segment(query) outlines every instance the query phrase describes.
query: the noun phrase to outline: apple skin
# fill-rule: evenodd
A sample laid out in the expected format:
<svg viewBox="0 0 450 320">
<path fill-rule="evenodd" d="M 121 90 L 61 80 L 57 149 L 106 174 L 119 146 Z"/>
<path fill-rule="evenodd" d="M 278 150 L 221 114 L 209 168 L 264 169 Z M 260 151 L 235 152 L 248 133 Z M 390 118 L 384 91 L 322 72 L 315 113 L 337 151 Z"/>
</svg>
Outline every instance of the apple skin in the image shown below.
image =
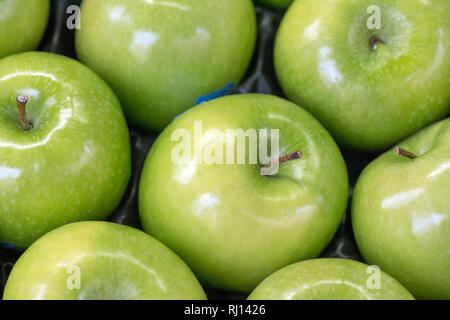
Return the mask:
<svg viewBox="0 0 450 320">
<path fill-rule="evenodd" d="M 303 261 L 286 267 L 272 274 L 257 287 L 248 298 L 248 300 L 414 300 L 414 298 L 403 286 L 390 276 L 382 271 L 380 271 L 380 288 L 369 288 L 368 283 L 369 277 L 375 273 L 370 270 L 368 265 L 356 261 L 345 259 L 324 259 L 326 258 Z"/>
<path fill-rule="evenodd" d="M 28 51 L 35 50 L 38 46 L 44 34 L 48 22 L 50 7 L 50 0 L 15 0 L 13 1 L 0 1 L 0 58 L 13 54 Z"/>
<path fill-rule="evenodd" d="M 255 0 L 255 3 L 269 6 L 273 8 L 282 9 L 287 9 L 291 4 L 294 0 Z"/>
<path fill-rule="evenodd" d="M 194 105 L 198 98 L 222 88 L 231 82 L 239 83 L 250 62 L 256 42 L 256 17 L 251 0 L 172 0 L 168 2 L 152 2 L 141 0 L 105 0 L 101 1 L 84 0 L 82 4 L 81 22 L 82 28 L 76 33 L 76 49 L 78 58 L 105 79 L 118 95 L 128 121 L 140 127 L 159 132 L 176 116 Z"/>
<path fill-rule="evenodd" d="M 13 268 L 6 285 L 3 300 L 12 300 L 135 300 L 206 299 L 204 291 L 191 271 L 182 260 L 166 247 L 142 231 L 127 226 L 106 222 L 79 222 L 64 226 L 50 232 L 38 240 L 22 255 Z M 80 285 L 79 289 L 73 287 L 70 276 L 75 276 L 74 271 L 69 272 L 71 266 L 79 267 Z"/>
<path fill-rule="evenodd" d="M 104 220 L 119 203 L 127 186 L 131 171 L 131 157 L 129 135 L 124 116 L 117 98 L 103 80 L 86 67 L 74 60 L 62 56 L 41 52 L 29 52 L 10 56 L 0 60 L 0 240 L 12 244 L 21 249 L 28 247 L 33 241 L 54 228 L 72 222 L 84 220 Z M 27 132 L 20 127 L 16 98 L 20 93 L 30 96 L 26 107 L 28 121 L 32 122 L 33 128 Z"/>
<path fill-rule="evenodd" d="M 398 145 L 419 157 L 413 160 L 396 154 L 394 150 L 388 151 L 376 159 L 364 170 L 357 183 L 352 202 L 352 223 L 357 244 L 365 260 L 371 264 L 376 264 L 403 284 L 417 299 L 450 299 L 450 255 L 449 251 L 450 219 L 450 118 L 429 126 Z"/>
<path fill-rule="evenodd" d="M 274 96 L 258 94 L 226 96 L 194 107 L 173 121 L 159 136 L 146 159 L 141 178 L 139 194 L 139 209 L 143 229 L 175 251 L 192 269 L 203 284 L 214 288 L 249 293 L 268 275 L 286 265 L 305 259 L 317 257 L 331 240 L 343 216 L 347 204 L 348 182 L 346 166 L 339 150 L 329 133 L 306 111 L 294 104 Z M 221 164 L 191 163 L 177 164 L 171 160 L 171 151 L 180 142 L 172 141 L 172 135 L 175 130 L 184 128 L 193 134 L 194 123 L 197 119 L 202 121 L 204 133 L 213 128 L 220 130 L 234 129 L 269 128 L 280 130 L 279 149 L 282 155 L 300 150 L 304 153 L 302 158 L 281 164 L 277 175 L 269 177 L 260 175 L 260 164 Z M 215 145 L 216 139 L 213 135 L 208 145 Z"/>
<path fill-rule="evenodd" d="M 450 111 L 450 36 L 450 20 L 448 16 L 450 1 L 446 0 L 414 1 L 404 0 L 303 0 L 294 2 L 285 15 L 277 35 L 274 53 L 275 66 L 278 79 L 287 97 L 310 111 L 330 132 L 340 145 L 367 151 L 378 151 L 389 147 L 429 124 L 448 115 Z M 381 30 L 369 30 L 366 25 L 370 15 L 366 11 L 371 4 L 381 8 Z M 369 41 L 374 36 L 383 40 L 374 51 L 371 47 Z"/>
</svg>

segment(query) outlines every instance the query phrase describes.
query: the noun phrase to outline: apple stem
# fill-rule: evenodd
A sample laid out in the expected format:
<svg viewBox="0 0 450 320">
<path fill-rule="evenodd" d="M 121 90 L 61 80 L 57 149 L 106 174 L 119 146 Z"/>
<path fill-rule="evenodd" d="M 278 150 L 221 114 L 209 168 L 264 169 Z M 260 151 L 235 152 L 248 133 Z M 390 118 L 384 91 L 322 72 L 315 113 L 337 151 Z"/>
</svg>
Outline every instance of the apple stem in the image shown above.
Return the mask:
<svg viewBox="0 0 450 320">
<path fill-rule="evenodd" d="M 26 114 L 25 110 L 26 108 L 26 104 L 28 100 L 28 97 L 25 95 L 19 95 L 16 100 L 18 109 L 19 111 L 19 116 L 21 125 L 24 130 L 30 130 L 31 127 L 29 122 L 26 119 Z"/>
<path fill-rule="evenodd" d="M 413 159 L 417 158 L 417 155 L 414 154 L 408 151 L 407 151 L 400 147 L 396 147 L 396 154 L 399 155 L 406 157 L 410 159 Z"/>
<path fill-rule="evenodd" d="M 282 163 L 293 160 L 302 158 L 302 152 L 299 150 L 293 153 L 289 154 L 288 154 L 279 158 L 278 161 L 278 163 Z"/>
<path fill-rule="evenodd" d="M 266 176 L 270 176 L 276 174 L 277 171 L 278 173 L 278 168 L 279 164 L 293 160 L 302 158 L 302 153 L 299 149 L 298 151 L 282 156 L 277 159 L 273 160 L 270 162 L 270 166 L 264 166 L 264 168 L 261 168 L 261 174 Z M 276 172 L 265 171 L 269 170 L 272 168 L 277 168 Z"/>
<path fill-rule="evenodd" d="M 272 161 L 270 167 L 276 166 L 276 165 L 293 160 L 302 158 L 302 153 L 299 149 L 298 151 L 282 156 L 277 159 Z"/>
<path fill-rule="evenodd" d="M 381 39 L 375 36 L 374 36 L 370 38 L 369 43 L 372 49 L 372 50 L 376 50 L 376 49 L 381 42 L 382 45 L 383 41 Z"/>
</svg>

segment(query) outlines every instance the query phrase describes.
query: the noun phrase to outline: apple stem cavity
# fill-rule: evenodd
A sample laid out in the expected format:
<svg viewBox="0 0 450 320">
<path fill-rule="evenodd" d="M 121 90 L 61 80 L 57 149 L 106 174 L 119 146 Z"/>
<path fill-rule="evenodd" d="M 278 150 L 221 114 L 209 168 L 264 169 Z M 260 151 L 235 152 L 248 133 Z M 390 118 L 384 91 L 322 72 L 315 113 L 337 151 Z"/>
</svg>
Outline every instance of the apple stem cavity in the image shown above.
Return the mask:
<svg viewBox="0 0 450 320">
<path fill-rule="evenodd" d="M 27 121 L 26 116 L 26 104 L 28 101 L 28 96 L 24 95 L 19 95 L 16 100 L 19 113 L 20 123 L 23 130 L 30 130 L 31 128 L 31 124 Z"/>
<path fill-rule="evenodd" d="M 400 147 L 396 147 L 396 154 L 399 155 L 406 157 L 410 159 L 414 159 L 418 156 Z"/>
<path fill-rule="evenodd" d="M 383 44 L 384 42 L 379 38 L 375 36 L 374 36 L 370 38 L 369 43 L 373 51 L 375 51 L 377 48 L 379 44 Z"/>
</svg>

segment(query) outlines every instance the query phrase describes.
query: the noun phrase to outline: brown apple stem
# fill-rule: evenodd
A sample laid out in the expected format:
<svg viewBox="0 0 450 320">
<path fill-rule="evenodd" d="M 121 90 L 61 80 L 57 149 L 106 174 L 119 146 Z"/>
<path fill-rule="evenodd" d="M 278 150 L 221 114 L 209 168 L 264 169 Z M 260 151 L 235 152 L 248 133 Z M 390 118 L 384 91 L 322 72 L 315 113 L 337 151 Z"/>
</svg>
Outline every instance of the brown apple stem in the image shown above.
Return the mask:
<svg viewBox="0 0 450 320">
<path fill-rule="evenodd" d="M 279 164 L 287 162 L 293 160 L 302 158 L 302 153 L 299 149 L 298 151 L 282 156 L 275 160 L 271 161 L 269 166 L 263 166 L 263 168 L 261 168 L 261 174 L 267 176 L 271 176 L 277 173 L 278 171 Z M 275 169 L 276 170 L 271 170 L 271 169 Z"/>
<path fill-rule="evenodd" d="M 295 152 L 290 154 L 285 155 L 276 160 L 273 160 L 271 163 L 270 167 L 276 166 L 276 165 L 293 160 L 302 158 L 302 152 L 299 150 Z"/>
<path fill-rule="evenodd" d="M 417 155 L 414 154 L 408 151 L 407 151 L 400 147 L 396 147 L 396 154 L 399 155 L 406 157 L 410 159 L 413 159 L 417 158 Z"/>
<path fill-rule="evenodd" d="M 278 161 L 278 163 L 282 163 L 293 160 L 302 158 L 302 152 L 299 150 L 293 153 L 289 154 L 288 154 L 279 158 Z"/>
<path fill-rule="evenodd" d="M 16 100 L 18 109 L 19 111 L 19 116 L 21 125 L 24 130 L 29 130 L 30 128 L 30 124 L 26 119 L 26 104 L 28 100 L 28 97 L 25 95 L 19 95 Z"/>
</svg>

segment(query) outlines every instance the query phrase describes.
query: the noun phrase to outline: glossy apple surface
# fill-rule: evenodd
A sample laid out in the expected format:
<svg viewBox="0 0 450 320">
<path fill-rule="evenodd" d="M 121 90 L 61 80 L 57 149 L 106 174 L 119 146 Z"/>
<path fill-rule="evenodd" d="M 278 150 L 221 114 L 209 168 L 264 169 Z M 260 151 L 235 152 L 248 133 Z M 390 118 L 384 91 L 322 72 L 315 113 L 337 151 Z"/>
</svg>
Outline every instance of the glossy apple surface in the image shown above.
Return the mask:
<svg viewBox="0 0 450 320">
<path fill-rule="evenodd" d="M 413 296 L 398 282 L 390 276 L 380 270 L 376 271 L 370 266 L 356 261 L 345 259 L 315 259 L 301 262 L 288 266 L 276 272 L 263 281 L 249 296 L 248 300 L 414 300 Z"/>
<path fill-rule="evenodd" d="M 50 0 L 0 0 L 0 58 L 16 53 L 33 50 L 37 48 L 44 34 L 48 21 L 50 6 Z"/>
<path fill-rule="evenodd" d="M 277 35 L 274 56 L 276 70 L 279 81 L 288 98 L 309 110 L 330 132 L 337 142 L 348 147 L 371 151 L 385 149 L 423 127 L 450 114 L 450 20 L 448 16 L 450 1 L 446 0 L 413 1 L 407 0 L 392 1 L 388 0 L 303 0 L 294 2 L 286 14 Z M 378 9 L 381 29 L 377 29 L 375 15 Z"/>
<path fill-rule="evenodd" d="M 198 98 L 220 89 L 233 81 L 236 85 L 243 76 L 252 57 L 256 38 L 256 22 L 254 8 L 251 0 L 210 0 L 206 1 L 190 0 L 152 1 L 138 0 L 83 0 L 81 20 L 82 27 L 76 34 L 76 46 L 78 58 L 105 79 L 119 96 L 128 121 L 138 126 L 155 131 L 160 131 L 177 115 L 194 105 Z"/>
<path fill-rule="evenodd" d="M 275 96 L 252 94 L 230 96 L 214 100 L 191 109 L 171 123 L 158 138 L 151 150 L 144 166 L 140 184 L 139 205 L 141 220 L 144 230 L 161 241 L 178 254 L 193 270 L 202 282 L 211 287 L 248 293 L 268 275 L 284 266 L 300 260 L 318 256 L 332 238 L 346 209 L 348 186 L 346 167 L 339 150 L 328 132 L 308 113 L 296 105 Z M 249 164 L 249 160 L 242 164 L 209 164 L 196 158 L 183 162 L 173 162 L 172 153 L 180 142 L 173 138 L 178 131 L 186 129 L 194 140 L 194 121 L 202 121 L 204 150 L 217 144 L 218 136 L 208 129 L 215 129 L 221 132 L 240 129 L 245 130 L 267 128 L 279 130 L 279 156 L 300 150 L 304 153 L 302 158 L 280 164 L 278 174 L 269 176 L 260 174 L 261 164 Z M 223 138 L 237 148 L 236 139 L 230 134 Z M 248 147 L 244 157 L 249 158 Z"/>
<path fill-rule="evenodd" d="M 125 190 L 131 171 L 130 146 L 128 130 L 118 99 L 104 81 L 86 67 L 72 59 L 44 52 L 32 52 L 10 56 L 0 60 L 0 240 L 14 245 L 19 248 L 26 248 L 35 240 L 52 229 L 67 223 L 84 220 L 103 220 L 118 205 Z M 22 129 L 16 104 L 16 96 L 26 94 L 29 98 L 26 108 L 27 120 L 33 125 L 30 130 Z"/>
<path fill-rule="evenodd" d="M 125 300 L 171 299 L 207 299 L 202 288 L 193 274 L 183 261 L 165 246 L 142 231 L 126 226 L 105 222 L 78 222 L 61 227 L 47 234 L 33 244 L 16 263 L 7 281 L 3 299 L 8 300 Z"/>
<path fill-rule="evenodd" d="M 357 183 L 352 204 L 352 221 L 357 244 L 367 263 L 378 265 L 408 288 L 417 299 L 450 299 L 450 197 L 450 118 L 428 127 L 398 145 L 404 149 L 415 154 L 418 158 L 412 159 L 396 154 L 395 150 L 388 151 L 370 164 L 364 171 Z"/>
<path fill-rule="evenodd" d="M 290 5 L 294 0 L 255 0 L 255 3 L 269 6 L 274 8 L 285 9 L 289 7 Z"/>
</svg>

